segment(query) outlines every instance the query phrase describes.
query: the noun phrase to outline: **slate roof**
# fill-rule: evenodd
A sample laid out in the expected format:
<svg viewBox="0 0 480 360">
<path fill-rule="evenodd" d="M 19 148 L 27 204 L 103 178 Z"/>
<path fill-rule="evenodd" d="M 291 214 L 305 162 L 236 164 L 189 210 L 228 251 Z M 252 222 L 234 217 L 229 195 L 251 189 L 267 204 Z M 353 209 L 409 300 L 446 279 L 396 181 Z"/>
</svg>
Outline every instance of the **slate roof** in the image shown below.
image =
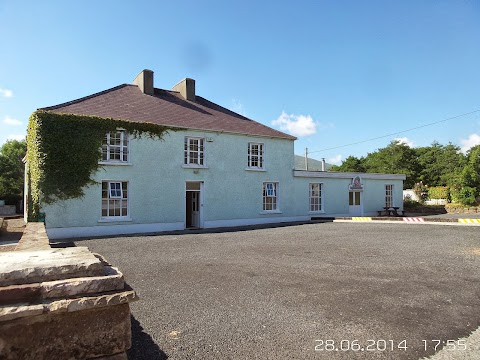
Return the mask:
<svg viewBox="0 0 480 360">
<path fill-rule="evenodd" d="M 58 105 L 39 109 L 56 113 L 64 113 L 80 115 L 88 115 L 137 122 L 145 122 L 168 126 L 190 129 L 233 133 L 295 140 L 295 137 L 276 130 L 238 114 L 197 95 L 195 102 L 186 100 L 177 92 L 154 88 L 154 96 L 145 94 L 135 85 L 123 84 L 107 90 L 85 97 Z"/>
</svg>

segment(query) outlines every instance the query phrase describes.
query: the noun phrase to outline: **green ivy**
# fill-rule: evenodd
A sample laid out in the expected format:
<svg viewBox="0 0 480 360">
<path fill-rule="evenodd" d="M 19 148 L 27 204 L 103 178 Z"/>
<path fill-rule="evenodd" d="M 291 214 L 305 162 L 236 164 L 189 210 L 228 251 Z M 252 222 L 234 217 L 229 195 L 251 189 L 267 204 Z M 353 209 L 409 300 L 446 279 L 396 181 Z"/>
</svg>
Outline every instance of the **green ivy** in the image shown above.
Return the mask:
<svg viewBox="0 0 480 360">
<path fill-rule="evenodd" d="M 130 137 L 137 138 L 144 136 L 161 139 L 169 130 L 173 131 L 177 129 L 149 123 L 142 123 L 89 116 L 83 116 L 68 114 L 60 114 L 44 111 L 36 111 L 30 117 L 27 132 L 27 179 L 29 191 L 28 204 L 28 221 L 37 221 L 41 203 L 50 204 L 55 202 L 84 196 L 84 188 L 97 183 L 92 179 L 92 175 L 101 167 L 101 145 L 106 133 L 120 129 L 126 130 Z"/>
</svg>

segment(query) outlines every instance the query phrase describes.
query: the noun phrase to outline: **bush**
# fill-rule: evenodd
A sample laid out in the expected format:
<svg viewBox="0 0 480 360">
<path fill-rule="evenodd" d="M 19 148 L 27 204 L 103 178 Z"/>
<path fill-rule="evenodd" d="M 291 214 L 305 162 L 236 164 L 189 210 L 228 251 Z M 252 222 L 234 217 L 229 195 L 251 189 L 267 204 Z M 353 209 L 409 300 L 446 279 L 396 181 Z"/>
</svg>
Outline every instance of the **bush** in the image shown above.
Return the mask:
<svg viewBox="0 0 480 360">
<path fill-rule="evenodd" d="M 420 182 L 415 184 L 413 188 L 413 190 L 419 200 L 419 201 L 422 205 L 428 197 L 428 186 L 423 184 L 423 183 L 421 180 Z"/>
<path fill-rule="evenodd" d="M 458 195 L 458 199 L 461 204 L 465 205 L 472 206 L 476 205 L 476 192 L 477 192 L 475 188 L 465 186 L 459 191 Z"/>
<path fill-rule="evenodd" d="M 431 199 L 449 199 L 449 188 L 445 186 L 438 186 L 434 187 L 430 187 L 428 190 L 428 198 Z"/>
<path fill-rule="evenodd" d="M 404 209 L 409 208 L 409 209 L 414 208 L 421 206 L 421 205 L 418 201 L 411 199 L 413 198 L 409 195 L 405 195 L 403 203 Z"/>
</svg>

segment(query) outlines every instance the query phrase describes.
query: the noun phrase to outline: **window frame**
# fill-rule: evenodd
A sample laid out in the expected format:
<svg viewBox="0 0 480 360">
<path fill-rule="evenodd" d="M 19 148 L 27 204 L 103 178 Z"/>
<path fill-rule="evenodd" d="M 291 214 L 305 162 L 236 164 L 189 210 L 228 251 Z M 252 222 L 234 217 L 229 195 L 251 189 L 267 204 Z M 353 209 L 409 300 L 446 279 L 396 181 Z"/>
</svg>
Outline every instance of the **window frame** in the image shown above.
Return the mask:
<svg viewBox="0 0 480 360">
<path fill-rule="evenodd" d="M 124 180 L 101 180 L 101 213 L 100 222 L 111 221 L 127 221 L 131 220 L 130 215 L 130 189 L 129 182 Z M 111 214 L 112 211 L 115 212 L 115 207 L 119 205 L 119 215 Z M 117 184 L 121 184 L 119 188 L 116 187 Z M 120 192 L 120 194 L 112 194 L 115 192 Z M 107 197 L 103 197 L 106 193 Z"/>
<path fill-rule="evenodd" d="M 205 142 L 205 137 L 200 137 L 186 136 L 184 139 L 184 159 L 183 166 L 186 167 L 202 168 L 206 168 L 205 146 L 206 140 Z M 197 141 L 197 149 L 199 150 L 194 150 L 190 149 L 190 141 Z M 196 153 L 197 162 L 191 162 L 193 152 Z"/>
<path fill-rule="evenodd" d="M 250 170 L 265 170 L 265 145 L 264 143 L 256 142 L 249 142 L 248 144 L 247 155 L 247 169 Z M 258 153 L 254 155 L 253 153 L 253 149 L 254 145 L 258 147 L 257 151 Z M 257 166 L 253 165 L 255 161 L 258 165 Z M 252 159 L 256 157 L 256 160 Z"/>
<path fill-rule="evenodd" d="M 115 132 L 111 131 L 106 133 L 101 145 L 102 157 L 100 163 L 111 164 L 129 164 L 130 156 L 130 139 L 128 134 L 125 130 L 119 129 Z M 111 144 L 112 134 L 120 134 L 120 144 L 118 145 Z M 115 149 L 118 149 L 119 159 L 115 159 L 113 155 L 115 154 Z"/>
<path fill-rule="evenodd" d="M 279 182 L 275 181 L 266 181 L 262 183 L 262 213 L 280 213 L 279 192 Z M 272 185 L 271 189 L 268 189 L 268 185 Z M 269 190 L 271 190 L 271 195 L 268 195 Z M 268 199 L 272 199 L 269 203 Z M 271 206 L 271 210 L 267 208 Z"/>
<path fill-rule="evenodd" d="M 393 194 L 394 190 L 394 185 L 392 184 L 385 184 L 385 207 L 393 207 L 395 206 L 394 202 L 394 198 Z"/>
<path fill-rule="evenodd" d="M 313 183 L 309 183 L 309 212 L 312 213 L 324 213 L 324 200 L 323 198 L 324 184 L 320 182 L 311 182 Z M 318 195 L 314 197 L 312 196 L 313 192 L 313 188 L 312 190 L 313 185 L 318 185 L 319 187 Z M 317 202 L 312 204 L 312 200 L 315 200 L 316 198 Z M 312 206 L 317 206 L 318 208 L 316 209 L 312 209 Z"/>
<path fill-rule="evenodd" d="M 359 190 L 350 190 L 349 193 L 349 206 L 361 206 L 362 201 L 361 200 L 361 191 Z"/>
</svg>

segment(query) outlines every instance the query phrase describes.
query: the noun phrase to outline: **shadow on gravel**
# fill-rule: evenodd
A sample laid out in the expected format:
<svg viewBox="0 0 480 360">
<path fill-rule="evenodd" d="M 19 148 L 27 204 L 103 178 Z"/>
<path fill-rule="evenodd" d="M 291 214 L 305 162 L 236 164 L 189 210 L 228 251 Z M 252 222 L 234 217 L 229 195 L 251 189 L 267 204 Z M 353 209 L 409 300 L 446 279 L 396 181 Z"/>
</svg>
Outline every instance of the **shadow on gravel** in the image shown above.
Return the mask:
<svg viewBox="0 0 480 360">
<path fill-rule="evenodd" d="M 162 351 L 149 334 L 145 332 L 139 321 L 138 322 L 132 314 L 131 318 L 132 338 L 132 346 L 127 352 L 128 360 L 165 360 L 169 357 Z"/>
<path fill-rule="evenodd" d="M 269 229 L 302 225 L 333 222 L 334 217 L 311 217 L 313 218 L 309 221 L 286 222 L 239 226 L 212 228 L 196 228 L 181 230 L 167 231 L 148 233 L 119 234 L 115 235 L 108 235 L 85 237 L 79 237 L 74 239 L 76 243 L 86 240 L 98 239 L 136 237 L 141 236 L 145 237 L 150 236 L 176 235 L 177 236 L 195 234 L 211 234 L 220 233 L 239 232 L 256 230 L 261 229 Z M 62 245 L 68 243 L 72 239 L 59 239 Z M 65 245 L 57 247 L 66 247 Z"/>
<path fill-rule="evenodd" d="M 63 248 L 72 247 L 76 247 L 76 244 L 73 242 L 57 242 L 55 243 L 50 243 L 50 247 L 53 248 Z"/>
</svg>

